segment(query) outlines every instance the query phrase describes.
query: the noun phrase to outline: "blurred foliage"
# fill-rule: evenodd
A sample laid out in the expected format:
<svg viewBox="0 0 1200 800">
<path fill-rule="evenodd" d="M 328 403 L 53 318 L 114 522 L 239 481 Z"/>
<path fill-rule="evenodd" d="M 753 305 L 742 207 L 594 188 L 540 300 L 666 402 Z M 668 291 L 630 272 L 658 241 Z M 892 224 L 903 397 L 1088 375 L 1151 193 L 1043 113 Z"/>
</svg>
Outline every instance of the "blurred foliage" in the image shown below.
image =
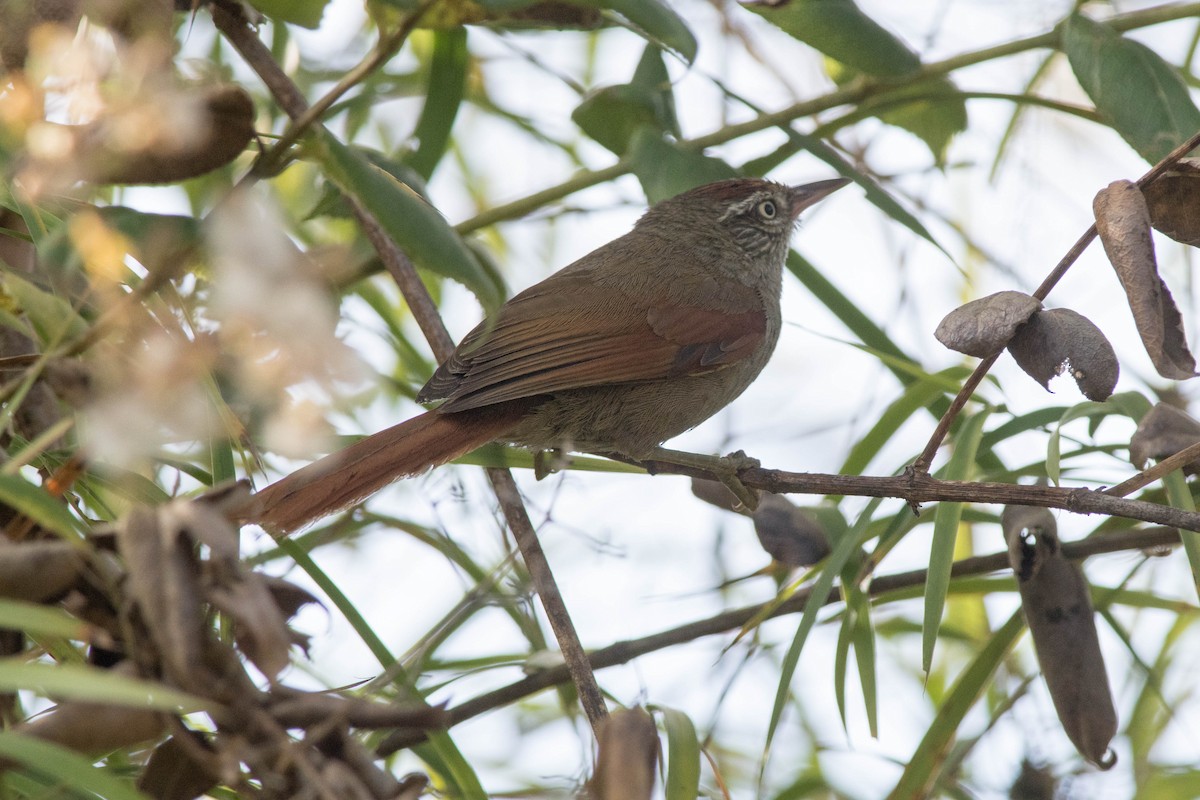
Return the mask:
<svg viewBox="0 0 1200 800">
<path fill-rule="evenodd" d="M 885 15 L 842 0 L 786 0 L 716 5 L 645 0 L 370 0 L 347 31 L 344 2 L 251 0 L 258 32 L 288 82 L 322 112 L 298 126 L 212 23 L 212 13 L 243 13 L 231 4 L 65 0 L 0 0 L 0 165 L 0 352 L 4 463 L 0 467 L 0 676 L 4 797 L 408 797 L 431 788 L 443 797 L 556 796 L 583 787 L 591 766 L 547 760 L 519 774 L 440 727 L 499 707 L 522 735 L 572 735 L 574 694 L 561 668 L 537 663 L 551 647 L 514 554 L 459 541 L 458 530 L 491 526 L 492 500 L 467 494 L 474 518 L 424 518 L 366 503 L 289 541 L 249 547 L 213 512 L 234 479 L 264 483 L 339 440 L 335 428 L 366 432 L 404 414 L 435 365 L 413 317 L 354 216 L 365 208 L 418 269 L 435 302 L 461 316 L 464 291 L 489 311 L 528 277 L 507 268 L 515 248 L 553 250 L 559 221 L 620 205 L 638 207 L 727 175 L 760 175 L 809 156 L 857 182 L 895 240 L 977 262 L 987 248 L 936 212 L 869 142 L 903 131 L 920 152 L 919 180 L 945 187 L 956 173 L 955 138 L 974 129 L 974 99 L 1010 102 L 1011 126 L 994 144 L 993 165 L 1028 137 L 1076 137 L 1079 128 L 1021 128 L 1027 108 L 1089 120 L 1152 164 L 1200 129 L 1191 62 L 1200 34 L 1200 4 L 1167 3 L 1117 15 L 1106 4 L 1064 5 L 1057 26 L 937 61 Z M 851 748 L 880 763 L 892 797 L 996 795 L 998 773 L 1018 797 L 1082 796 L 1101 781 L 1042 724 L 1030 697 L 1039 666 L 1023 641 L 1016 583 L 1004 564 L 955 573 L 986 536 L 988 553 L 1005 550 L 996 507 L 958 502 L 928 508 L 834 496 L 805 500 L 803 516 L 824 532 L 819 564 L 769 567 L 778 592 L 725 626 L 725 669 L 694 660 L 714 720 L 706 727 L 664 697 L 616 697 L 651 709 L 667 755 L 658 782 L 665 797 L 873 797 L 882 790 L 847 767 L 797 690 L 818 631 L 833 635 L 831 689 Z M 1155 798 L 1196 797 L 1200 770 L 1177 754 L 1197 706 L 1187 658 L 1195 655 L 1197 597 L 1172 591 L 1189 566 L 1179 555 L 1158 566 L 1138 549 L 1155 532 L 1117 518 L 1091 521 L 1086 536 L 1129 535 L 1120 579 L 1091 587 L 1102 635 L 1126 647 L 1126 664 L 1108 667 L 1118 713 L 1119 790 Z M 1099 475 L 1128 474 L 1129 433 L 1158 400 L 1185 406 L 1174 384 L 1146 384 L 1097 401 L 1012 411 L 999 380 L 990 379 L 951 430 L 942 479 L 1012 483 L 1042 479 L 1100 487 Z M 793 252 L 788 273 L 879 367 L 881 399 L 837 456 L 847 474 L 899 474 L 915 459 L 903 430 L 932 430 L 969 371 L 937 367 L 884 317 L 863 309 L 845 275 Z M 445 561 L 460 579 L 461 601 L 412 642 L 387 640 L 375 609 L 360 608 L 319 557 L 358 549 L 381 527 Z M 302 672 L 328 685 L 290 620 L 314 596 L 267 574 L 301 575 L 379 664 L 370 681 L 300 698 L 274 679 Z M 811 69 L 802 96 L 763 109 L 742 96 L 702 49 L 719 40 L 727 58 L 787 96 L 798 53 Z M 775 675 L 768 702 L 731 713 L 719 682 L 744 679 L 753 664 Z M 926 553 L 927 573 L 885 590 L 872 573 L 898 547 Z M 1013 63 L 1030 52 L 1041 60 L 1012 67 L 1023 89 L 973 94 L 971 66 Z M 1135 498 L 1194 510 L 1195 488 L 1182 471 L 1136 491 Z M 464 632 L 500 611 L 513 634 L 505 647 L 472 649 Z M 462 459 L 463 464 L 532 468 L 528 454 L 493 445 Z M 389 604 L 424 619 L 419 576 L 399 574 Z M 902 726 L 879 716 L 898 684 L 922 704 Z M 31 719 L 53 697 L 58 720 L 91 719 L 83 740 Z M 713 631 L 679 630 L 637 653 L 678 646 Z M 1019 730 L 1025 751 L 992 746 L 993 729 Z M 369 724 L 386 704 L 424 720 Z M 630 472 L 625 466 L 581 457 L 572 470 Z M 505 80 L 545 94 L 535 115 Z M 495 183 L 489 161 L 521 173 L 519 186 Z M 790 630 L 762 624 L 782 607 Z M 449 719 L 428 703 L 454 697 Z M 1082 197 L 1101 187 L 1069 184 Z"/>
</svg>

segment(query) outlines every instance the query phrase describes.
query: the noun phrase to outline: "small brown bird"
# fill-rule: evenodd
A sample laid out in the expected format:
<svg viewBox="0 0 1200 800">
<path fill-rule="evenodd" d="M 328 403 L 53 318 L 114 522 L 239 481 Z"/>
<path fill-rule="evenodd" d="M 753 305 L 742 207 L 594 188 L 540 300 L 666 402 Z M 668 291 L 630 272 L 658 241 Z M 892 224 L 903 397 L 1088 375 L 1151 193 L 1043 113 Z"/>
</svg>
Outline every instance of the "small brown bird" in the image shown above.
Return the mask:
<svg viewBox="0 0 1200 800">
<path fill-rule="evenodd" d="M 294 530 L 365 497 L 397 479 L 416 475 L 497 439 L 535 449 L 614 453 L 641 460 L 653 455 L 662 442 L 703 422 L 740 395 L 766 365 L 780 335 L 782 268 L 799 213 L 849 182 L 841 178 L 792 187 L 758 179 L 738 178 L 701 186 L 651 207 L 630 231 L 517 295 L 467 335 L 418 395 L 419 402 L 444 401 L 436 409 L 380 432 L 297 471 L 256 494 L 252 520 L 275 532 Z"/>
</svg>

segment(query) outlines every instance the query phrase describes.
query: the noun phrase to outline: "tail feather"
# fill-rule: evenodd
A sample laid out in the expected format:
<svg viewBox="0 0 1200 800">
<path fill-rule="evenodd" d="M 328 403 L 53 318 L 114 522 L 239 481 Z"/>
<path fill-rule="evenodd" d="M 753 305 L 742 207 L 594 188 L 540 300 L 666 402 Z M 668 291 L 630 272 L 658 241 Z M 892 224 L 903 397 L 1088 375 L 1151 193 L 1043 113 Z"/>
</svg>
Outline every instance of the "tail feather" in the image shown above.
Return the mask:
<svg viewBox="0 0 1200 800">
<path fill-rule="evenodd" d="M 502 436 L 514 427 L 530 406 L 529 401 L 516 401 L 467 411 L 443 414 L 431 411 L 369 436 L 350 446 L 320 459 L 255 493 L 246 521 L 255 522 L 277 535 L 289 533 L 365 498 L 396 480 L 417 475 L 454 459 Z"/>
</svg>

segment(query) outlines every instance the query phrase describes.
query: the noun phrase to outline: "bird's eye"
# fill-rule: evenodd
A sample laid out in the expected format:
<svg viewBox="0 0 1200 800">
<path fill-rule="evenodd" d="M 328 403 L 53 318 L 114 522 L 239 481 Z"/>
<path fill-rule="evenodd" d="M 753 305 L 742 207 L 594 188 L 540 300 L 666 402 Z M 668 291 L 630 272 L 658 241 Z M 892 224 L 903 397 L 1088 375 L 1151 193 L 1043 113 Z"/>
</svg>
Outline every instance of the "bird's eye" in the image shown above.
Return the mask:
<svg viewBox="0 0 1200 800">
<path fill-rule="evenodd" d="M 758 205 L 757 210 L 760 216 L 764 219 L 773 219 L 777 214 L 777 208 L 776 203 L 772 200 L 768 199 L 763 201 Z"/>
</svg>

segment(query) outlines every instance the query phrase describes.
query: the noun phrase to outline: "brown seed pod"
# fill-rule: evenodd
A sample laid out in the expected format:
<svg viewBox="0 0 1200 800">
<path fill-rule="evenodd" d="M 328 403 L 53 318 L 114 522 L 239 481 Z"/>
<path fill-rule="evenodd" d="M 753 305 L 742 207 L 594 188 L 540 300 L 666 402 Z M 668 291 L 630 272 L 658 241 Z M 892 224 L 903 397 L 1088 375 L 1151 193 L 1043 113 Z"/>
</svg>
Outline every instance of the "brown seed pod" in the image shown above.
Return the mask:
<svg viewBox="0 0 1200 800">
<path fill-rule="evenodd" d="M 1054 517 L 1047 509 L 1008 505 L 1003 511 L 1001 522 L 1009 549 L 1009 560 L 1017 578 L 1023 608 L 1037 657 L 1057 714 L 1069 739 L 1087 760 L 1104 770 L 1116 764 L 1116 754 L 1108 747 L 1118 724 L 1097 633 L 1088 584 L 1079 566 L 1061 556 Z"/>
<path fill-rule="evenodd" d="M 1002 291 L 967 303 L 946 315 L 936 329 L 935 336 L 944 346 L 961 353 L 985 359 L 999 351 L 1010 342 L 1019 328 L 1042 308 L 1042 303 L 1032 296 L 1016 291 Z"/>
<path fill-rule="evenodd" d="M 1097 326 L 1085 317 L 1069 309 L 1057 308 L 1038 312 L 1019 330 L 1009 343 L 1008 350 L 1022 369 L 1046 388 L 1052 378 L 1064 372 L 1068 367 L 1080 390 L 1088 399 L 1099 402 L 1111 396 L 1119 376 L 1119 364 L 1112 346 Z"/>
<path fill-rule="evenodd" d="M 650 800 L 653 791 L 659 748 L 658 732 L 652 716 L 641 707 L 614 711 L 604 723 L 599 736 L 599 750 L 595 773 L 589 784 L 589 796 L 595 800 Z"/>
</svg>

